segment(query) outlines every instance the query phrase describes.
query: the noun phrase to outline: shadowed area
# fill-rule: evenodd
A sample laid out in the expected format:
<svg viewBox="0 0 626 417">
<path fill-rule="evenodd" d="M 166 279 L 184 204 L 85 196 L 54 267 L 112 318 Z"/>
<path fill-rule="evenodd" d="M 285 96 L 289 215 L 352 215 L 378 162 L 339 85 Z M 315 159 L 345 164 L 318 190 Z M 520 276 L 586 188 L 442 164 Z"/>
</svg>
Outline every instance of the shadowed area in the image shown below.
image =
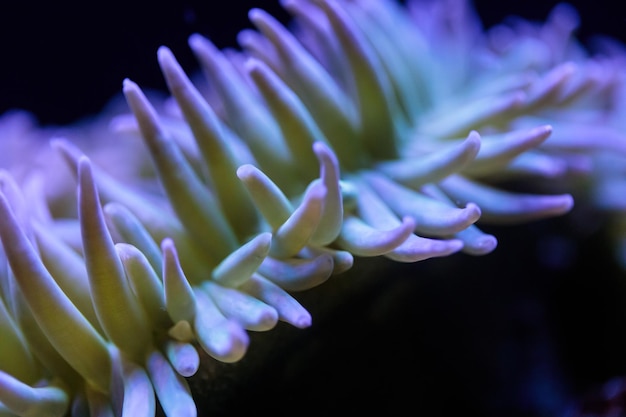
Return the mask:
<svg viewBox="0 0 626 417">
<path fill-rule="evenodd" d="M 490 230 L 499 236 L 499 248 L 485 258 L 456 254 L 453 259 L 435 259 L 407 265 L 362 258 L 351 271 L 301 296 L 302 302 L 316 318 L 312 327 L 303 331 L 280 325 L 270 334 L 259 334 L 245 359 L 228 370 L 205 360 L 207 366 L 191 382 L 199 406 L 211 416 L 266 412 L 276 415 L 318 415 L 344 409 L 357 413 L 373 412 L 388 415 L 464 415 L 528 417 L 551 416 L 566 417 L 583 415 L 582 411 L 605 412 L 610 401 L 596 399 L 603 386 L 612 379 L 614 386 L 626 372 L 626 334 L 618 330 L 626 327 L 626 281 L 613 259 L 602 228 L 583 234 L 570 228 L 575 212 L 562 218 L 519 227 Z M 346 297 L 347 287 L 358 281 L 361 289 Z M 612 406 L 624 408 L 624 401 L 616 397 Z M 223 372 L 222 376 L 208 383 L 208 379 Z M 266 401 L 277 396 L 281 401 Z"/>
</svg>

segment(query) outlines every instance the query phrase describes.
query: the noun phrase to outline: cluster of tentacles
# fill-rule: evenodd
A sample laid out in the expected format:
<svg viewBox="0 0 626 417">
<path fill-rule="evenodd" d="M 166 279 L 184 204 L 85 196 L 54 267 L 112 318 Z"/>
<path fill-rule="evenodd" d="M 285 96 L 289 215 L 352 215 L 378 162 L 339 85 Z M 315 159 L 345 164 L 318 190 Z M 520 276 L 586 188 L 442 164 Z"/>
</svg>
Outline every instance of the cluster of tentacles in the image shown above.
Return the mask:
<svg viewBox="0 0 626 417">
<path fill-rule="evenodd" d="M 311 326 L 311 316 L 292 294 L 317 286 L 351 267 L 355 257 L 381 256 L 405 263 L 462 252 L 481 256 L 496 248 L 496 238 L 480 230 L 477 222 L 511 224 L 563 214 L 573 206 L 572 194 L 590 194 L 585 184 L 606 184 L 618 177 L 600 160 L 604 150 L 624 152 L 624 142 L 613 107 L 615 95 L 624 95 L 614 58 L 593 61 L 573 40 L 573 11 L 560 7 L 541 28 L 522 21 L 484 32 L 465 1 L 409 1 L 406 7 L 387 0 L 290 0 L 282 3 L 294 18 L 289 29 L 260 9 L 249 11 L 255 29 L 240 32 L 241 51 L 217 49 L 207 38 L 193 34 L 188 41 L 204 72 L 203 82 L 190 80 L 167 47 L 159 48 L 158 61 L 172 97 L 147 97 L 132 80 L 124 80 L 123 93 L 132 114 L 117 115 L 96 142 L 82 147 L 66 137 L 51 139 L 51 151 L 30 150 L 42 154 L 36 170 L 6 168 L 0 175 L 0 353 L 0 415 L 36 416 L 89 415 L 154 416 L 157 398 L 166 416 L 195 415 L 196 408 L 185 378 L 198 371 L 200 348 L 217 361 L 236 362 L 246 354 L 250 331 L 269 331 L 281 320 L 300 328 Z M 508 178 L 551 178 L 549 193 L 523 194 L 497 185 Z M 59 170 L 68 168 L 74 178 L 59 183 Z M 596 123 L 612 116 L 616 121 L 602 129 Z"/>
</svg>

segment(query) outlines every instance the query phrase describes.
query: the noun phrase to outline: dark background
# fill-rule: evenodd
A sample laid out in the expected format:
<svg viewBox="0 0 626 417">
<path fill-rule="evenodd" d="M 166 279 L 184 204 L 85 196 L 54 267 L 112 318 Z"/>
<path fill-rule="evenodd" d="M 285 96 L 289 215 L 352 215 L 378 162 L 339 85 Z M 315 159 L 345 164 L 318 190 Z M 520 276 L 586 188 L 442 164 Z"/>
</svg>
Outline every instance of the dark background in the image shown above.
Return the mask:
<svg viewBox="0 0 626 417">
<path fill-rule="evenodd" d="M 606 415 L 606 400 L 590 401 L 611 380 L 616 401 L 626 392 L 621 378 L 626 375 L 626 275 L 614 264 L 601 215 L 577 212 L 572 215 L 523 226 L 492 230 L 499 237 L 499 246 L 493 254 L 476 258 L 462 255 L 410 265 L 389 264 L 384 276 L 337 310 L 307 330 L 280 330 L 299 334 L 290 350 L 277 352 L 262 369 L 242 382 L 233 378 L 217 396 L 214 389 L 197 388 L 198 402 L 209 415 L 237 415 L 260 411 L 280 415 L 327 415 L 343 407 L 357 413 L 381 411 L 382 415 L 530 417 L 576 417 L 582 400 L 600 416 Z M 237 31 L 249 25 L 245 11 L 252 7 L 262 7 L 286 21 L 277 1 L 230 0 L 228 4 L 199 0 L 155 3 L 87 2 L 75 7 L 52 2 L 37 6 L 26 2 L 7 2 L 0 14 L 0 113 L 12 108 L 30 109 L 42 123 L 66 124 L 97 112 L 120 91 L 123 78 L 129 77 L 145 88 L 165 89 L 156 61 L 156 49 L 167 44 L 189 72 L 197 66 L 185 42 L 194 31 L 208 36 L 220 47 L 234 47 Z M 580 37 L 585 40 L 598 32 L 626 40 L 626 17 L 619 2 L 606 0 L 582 1 L 571 2 L 581 13 Z M 543 21 L 556 1 L 505 1 L 481 0 L 474 3 L 486 27 L 511 14 Z M 581 231 L 571 226 L 582 219 L 596 226 Z M 358 273 L 347 276 L 358 281 Z"/>
<path fill-rule="evenodd" d="M 110 98 L 121 91 L 122 80 L 127 76 L 146 88 L 165 89 L 156 61 L 156 50 L 161 45 L 169 46 L 186 69 L 191 70 L 197 66 L 186 43 L 188 36 L 196 31 L 209 37 L 220 47 L 236 46 L 236 33 L 249 25 L 246 11 L 252 7 L 262 7 L 284 21 L 287 17 L 278 4 L 278 0 L 233 0 L 218 3 L 207 0 L 193 0 L 153 2 L 116 1 L 102 2 L 23 2 L 13 1 L 4 3 L 0 17 L 0 113 L 12 108 L 24 108 L 32 111 L 42 123 L 68 123 L 80 117 L 98 112 Z M 618 10 L 620 3 L 607 0 L 587 1 L 578 0 L 573 2 L 582 16 L 581 37 L 600 32 L 624 38 L 625 15 Z M 543 20 L 556 1 L 524 0 L 508 1 L 478 0 L 474 3 L 487 27 L 510 14 L 517 14 L 527 18 Z"/>
</svg>

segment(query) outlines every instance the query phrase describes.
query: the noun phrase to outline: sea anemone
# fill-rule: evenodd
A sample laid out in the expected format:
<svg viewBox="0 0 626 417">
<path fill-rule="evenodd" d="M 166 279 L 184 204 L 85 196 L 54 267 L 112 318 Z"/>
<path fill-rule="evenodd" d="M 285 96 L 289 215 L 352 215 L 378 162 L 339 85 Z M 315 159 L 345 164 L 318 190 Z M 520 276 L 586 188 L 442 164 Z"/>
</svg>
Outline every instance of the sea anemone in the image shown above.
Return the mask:
<svg viewBox="0 0 626 417">
<path fill-rule="evenodd" d="M 294 0 L 281 3 L 294 19 L 289 29 L 258 8 L 248 14 L 256 29 L 243 30 L 238 37 L 242 50 L 219 50 L 207 38 L 193 33 L 188 43 L 201 65 L 204 81 L 191 81 L 167 46 L 160 47 L 156 57 L 172 97 L 150 96 L 129 78 L 123 81 L 123 95 L 130 112 L 104 116 L 107 128 L 99 124 L 56 132 L 47 149 L 39 150 L 35 137 L 43 135 L 20 113 L 4 117 L 3 146 L 34 156 L 33 160 L 5 163 L 0 176 L 0 328 L 6 336 L 0 343 L 0 415 L 156 415 L 157 402 L 167 416 L 197 414 L 187 379 L 197 372 L 202 354 L 225 364 L 240 361 L 247 352 L 251 332 L 270 331 L 280 320 L 301 329 L 312 325 L 311 315 L 293 296 L 350 269 L 357 258 L 384 257 L 404 264 L 461 253 L 484 256 L 496 248 L 496 237 L 481 230 L 477 224 L 511 225 L 564 214 L 573 207 L 572 193 L 591 205 L 604 201 L 580 183 L 607 185 L 622 172 L 602 170 L 605 152 L 626 151 L 614 109 L 621 82 L 615 59 L 592 60 L 571 40 L 572 10 L 558 7 L 542 29 L 501 26 L 485 33 L 464 0 L 437 2 L 409 1 L 405 7 L 390 0 Z M 613 123 L 599 140 L 594 124 L 609 118 Z M 507 183 L 521 179 L 536 190 L 522 193 Z M 69 137 L 86 136 L 80 143 Z M 69 167 L 67 178 L 58 171 Z"/>
</svg>

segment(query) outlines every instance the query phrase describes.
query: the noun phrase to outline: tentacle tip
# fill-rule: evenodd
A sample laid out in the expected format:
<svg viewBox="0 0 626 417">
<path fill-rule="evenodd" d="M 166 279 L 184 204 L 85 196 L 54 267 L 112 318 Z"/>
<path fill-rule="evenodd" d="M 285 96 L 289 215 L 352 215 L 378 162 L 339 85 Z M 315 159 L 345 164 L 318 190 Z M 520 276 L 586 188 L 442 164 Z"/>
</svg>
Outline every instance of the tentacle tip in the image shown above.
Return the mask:
<svg viewBox="0 0 626 417">
<path fill-rule="evenodd" d="M 265 69 L 265 64 L 260 60 L 254 57 L 247 57 L 244 63 L 244 67 L 248 73 L 252 76 L 262 76 L 261 72 Z"/>
<path fill-rule="evenodd" d="M 92 172 L 90 158 L 85 155 L 81 155 L 78 160 L 77 165 L 77 171 L 79 178 L 81 184 L 83 184 L 82 180 L 91 181 Z"/>
<path fill-rule="evenodd" d="M 264 244 L 268 244 L 271 242 L 272 236 L 273 236 L 271 232 L 261 232 L 257 237 L 259 243 Z"/>
<path fill-rule="evenodd" d="M 245 329 L 237 322 L 233 320 L 227 320 L 220 325 L 221 329 L 213 329 L 215 332 L 210 348 L 205 347 L 205 351 L 218 360 L 225 363 L 235 363 L 242 359 L 246 353 L 250 342 L 249 337 Z"/>
<path fill-rule="evenodd" d="M 178 374 L 186 378 L 192 377 L 196 373 L 199 368 L 199 366 L 191 364 L 186 364 L 179 366 L 176 370 Z"/>
<path fill-rule="evenodd" d="M 547 135 L 551 134 L 553 132 L 553 128 L 552 125 L 547 124 L 539 127 L 537 129 Z"/>
<path fill-rule="evenodd" d="M 480 217 L 482 213 L 480 207 L 476 204 L 472 202 L 468 202 L 463 210 L 465 211 L 468 218 L 473 220 L 473 222 L 477 221 Z"/>
<path fill-rule="evenodd" d="M 402 228 L 405 229 L 409 229 L 412 231 L 414 231 L 416 227 L 416 220 L 411 216 L 404 216 L 401 221 L 402 221 Z"/>
<path fill-rule="evenodd" d="M 273 308 L 270 308 L 263 313 L 258 319 L 259 327 L 262 331 L 272 330 L 277 324 L 279 320 L 279 316 L 277 311 Z"/>
<path fill-rule="evenodd" d="M 475 130 L 471 130 L 466 139 L 467 140 L 475 142 L 477 141 L 480 142 L 481 138 L 481 136 L 479 132 Z"/>
<path fill-rule="evenodd" d="M 560 213 L 564 213 L 563 214 L 568 212 L 573 208 L 574 204 L 574 199 L 572 195 L 568 194 L 565 194 L 559 197 L 562 199 L 560 207 Z"/>
<path fill-rule="evenodd" d="M 169 362 L 177 373 L 181 376 L 188 378 L 194 375 L 198 371 L 200 364 L 200 358 L 197 350 L 192 344 L 188 343 L 182 346 L 182 349 L 178 349 L 173 355 L 169 357 Z"/>
<path fill-rule="evenodd" d="M 257 21 L 266 17 L 267 17 L 267 13 L 260 8 L 256 7 L 252 8 L 248 11 L 248 17 L 251 22 L 255 23 L 259 22 Z"/>
<path fill-rule="evenodd" d="M 197 50 L 198 48 L 202 48 L 202 46 L 206 43 L 207 39 L 205 37 L 198 33 L 192 33 L 188 38 L 188 44 L 193 51 Z"/>
<path fill-rule="evenodd" d="M 241 345 L 236 343 L 231 346 L 225 347 L 223 351 L 214 353 L 213 356 L 218 360 L 225 363 L 235 363 L 241 360 L 245 355 L 247 350 L 247 346 Z"/>
<path fill-rule="evenodd" d="M 319 156 L 321 154 L 329 153 L 331 152 L 329 147 L 324 142 L 320 141 L 315 141 L 312 146 L 313 147 L 313 151 Z"/>
<path fill-rule="evenodd" d="M 158 47 L 157 52 L 157 58 L 162 67 L 165 64 L 171 64 L 175 59 L 173 53 L 170 48 L 164 45 L 162 45 Z"/>
<path fill-rule="evenodd" d="M 236 172 L 237 177 L 241 180 L 244 181 L 249 178 L 252 177 L 257 169 L 252 165 L 250 164 L 245 164 L 240 166 L 239 166 Z"/>
<path fill-rule="evenodd" d="M 302 315 L 294 320 L 293 323 L 294 326 L 300 329 L 304 329 L 310 327 L 312 324 L 312 318 L 310 314 L 306 314 L 308 315 Z"/>
<path fill-rule="evenodd" d="M 342 255 L 336 258 L 333 258 L 333 268 L 332 275 L 336 275 L 340 274 L 349 270 L 353 267 L 354 263 L 354 257 L 351 253 L 347 252 L 343 252 Z"/>
<path fill-rule="evenodd" d="M 161 242 L 161 249 L 164 251 L 173 249 L 175 245 L 173 239 L 169 237 L 165 237 Z"/>
<path fill-rule="evenodd" d="M 89 167 L 90 165 L 90 161 L 89 157 L 85 155 L 81 155 L 78 160 L 78 163 L 79 167 L 86 166 L 84 167 Z"/>
<path fill-rule="evenodd" d="M 492 235 L 483 235 L 471 243 L 471 245 L 465 245 L 463 249 L 466 252 L 472 255 L 485 255 L 491 253 L 497 246 L 497 238 Z"/>
<path fill-rule="evenodd" d="M 331 146 L 320 140 L 318 140 L 313 143 L 312 148 L 318 160 L 323 167 L 325 163 L 330 164 L 335 167 L 335 170 L 339 171 L 339 165 L 338 160 Z"/>
<path fill-rule="evenodd" d="M 49 144 L 55 149 L 63 147 L 69 143 L 69 140 L 64 137 L 54 136 L 49 139 Z"/>
<path fill-rule="evenodd" d="M 168 47 L 164 45 L 160 45 L 157 50 L 157 54 L 160 55 L 171 53 L 171 49 Z"/>
<path fill-rule="evenodd" d="M 138 85 L 129 78 L 124 78 L 122 83 L 123 91 L 126 94 L 137 89 L 138 89 Z"/>
</svg>

